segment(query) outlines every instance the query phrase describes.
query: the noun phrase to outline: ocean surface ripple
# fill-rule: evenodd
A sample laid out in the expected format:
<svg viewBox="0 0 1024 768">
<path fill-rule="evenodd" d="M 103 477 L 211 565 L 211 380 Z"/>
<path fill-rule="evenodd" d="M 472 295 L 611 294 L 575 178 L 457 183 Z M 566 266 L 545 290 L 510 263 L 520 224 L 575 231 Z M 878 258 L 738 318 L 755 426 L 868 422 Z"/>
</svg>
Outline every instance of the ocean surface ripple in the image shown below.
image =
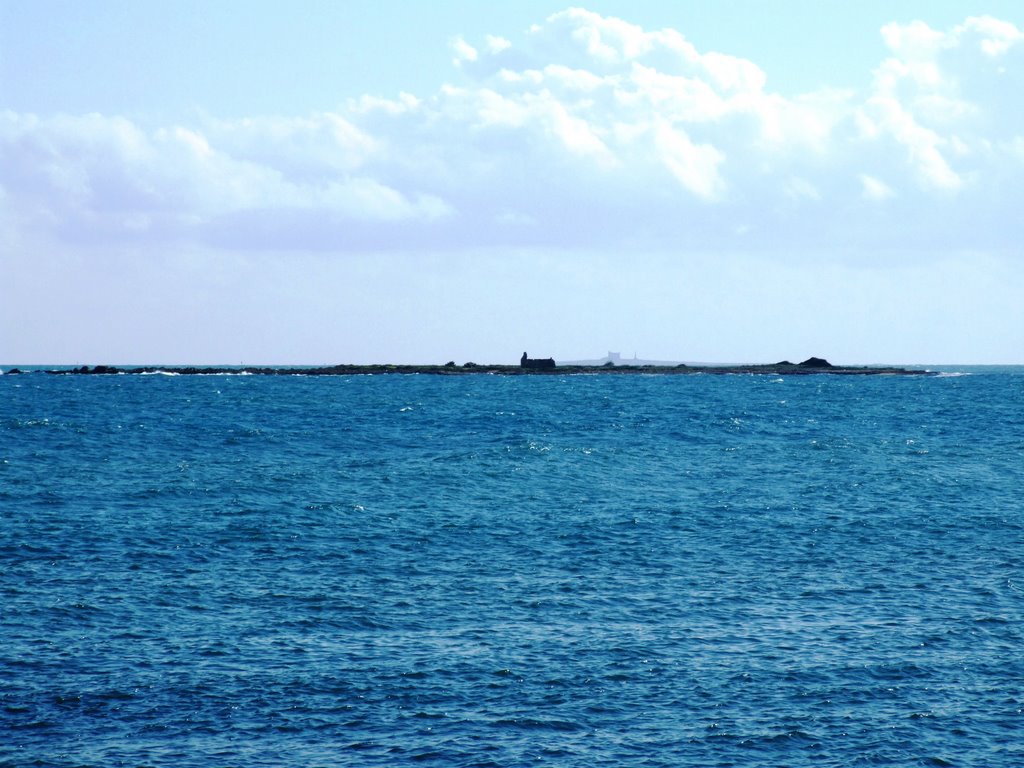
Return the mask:
<svg viewBox="0 0 1024 768">
<path fill-rule="evenodd" d="M 586 376 L 334 377 L 0 376 L 0 765 L 9 766 L 472 766 L 1021 766 L 1024 755 L 1024 376 L 1000 371 L 958 377 Z"/>
</svg>

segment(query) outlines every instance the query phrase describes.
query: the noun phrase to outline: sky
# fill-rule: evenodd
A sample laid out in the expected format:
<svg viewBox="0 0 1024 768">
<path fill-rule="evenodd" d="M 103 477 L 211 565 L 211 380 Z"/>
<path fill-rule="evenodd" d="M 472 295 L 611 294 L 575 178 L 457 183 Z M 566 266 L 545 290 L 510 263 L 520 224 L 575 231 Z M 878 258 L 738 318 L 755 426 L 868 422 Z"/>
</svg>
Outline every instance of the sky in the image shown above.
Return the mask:
<svg viewBox="0 0 1024 768">
<path fill-rule="evenodd" d="M 565 360 L 598 358 L 610 350 L 660 361 L 763 362 L 819 356 L 843 364 L 1023 364 L 1024 355 L 1024 7 L 1017 0 L 866 2 L 740 0 L 565 4 L 550 2 L 264 2 L 0 0 L 0 364 L 148 364 L 516 363 L 522 353 Z"/>
</svg>

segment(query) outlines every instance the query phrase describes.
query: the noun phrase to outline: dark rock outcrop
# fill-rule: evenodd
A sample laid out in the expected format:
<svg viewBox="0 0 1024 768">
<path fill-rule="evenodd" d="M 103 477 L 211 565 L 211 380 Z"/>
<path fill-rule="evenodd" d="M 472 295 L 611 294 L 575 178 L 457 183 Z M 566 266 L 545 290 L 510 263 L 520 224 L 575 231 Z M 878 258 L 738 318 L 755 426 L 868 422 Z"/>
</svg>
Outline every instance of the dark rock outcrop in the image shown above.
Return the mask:
<svg viewBox="0 0 1024 768">
<path fill-rule="evenodd" d="M 117 367 L 104 365 L 97 365 L 90 369 L 88 366 L 84 365 L 79 368 L 73 369 L 69 372 L 76 374 L 116 374 L 121 371 Z"/>
<path fill-rule="evenodd" d="M 803 368 L 817 368 L 826 369 L 834 367 L 828 361 L 822 358 L 815 357 L 811 357 L 797 365 Z"/>
<path fill-rule="evenodd" d="M 497 374 L 506 375 L 565 375 L 601 373 L 607 375 L 672 375 L 704 374 L 723 375 L 775 375 L 794 376 L 827 374 L 836 375 L 937 375 L 933 372 L 890 367 L 865 367 L 835 366 L 822 358 L 812 357 L 798 364 L 785 361 L 773 364 L 727 365 L 691 365 L 681 364 L 674 366 L 632 365 L 609 366 L 565 365 L 557 366 L 553 358 L 531 359 L 524 353 L 519 366 L 468 362 L 460 366 L 451 361 L 443 365 L 405 365 L 383 364 L 360 365 L 344 364 L 305 368 L 291 367 L 163 367 L 151 366 L 126 368 L 104 365 L 20 372 L 24 374 L 72 375 L 168 373 L 172 374 L 275 375 L 323 376 L 328 375 L 428 374 L 449 375 Z M 7 373 L 19 373 L 18 369 L 12 369 Z"/>
</svg>

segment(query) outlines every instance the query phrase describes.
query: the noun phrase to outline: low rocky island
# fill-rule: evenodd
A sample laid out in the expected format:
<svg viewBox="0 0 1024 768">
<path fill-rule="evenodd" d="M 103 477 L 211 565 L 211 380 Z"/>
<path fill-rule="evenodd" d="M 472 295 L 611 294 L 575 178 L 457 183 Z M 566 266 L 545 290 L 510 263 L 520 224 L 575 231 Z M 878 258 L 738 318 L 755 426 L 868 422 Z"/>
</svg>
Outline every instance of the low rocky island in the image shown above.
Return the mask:
<svg viewBox="0 0 1024 768">
<path fill-rule="evenodd" d="M 770 364 L 710 365 L 616 365 L 608 364 L 597 366 L 573 365 L 558 365 L 549 358 L 538 361 L 527 359 L 525 353 L 519 365 L 465 363 L 461 365 L 451 362 L 441 365 L 343 364 L 318 367 L 237 367 L 157 366 L 125 367 L 103 365 L 44 370 L 47 374 L 66 375 L 170 374 L 187 375 L 267 375 L 318 376 L 396 374 L 460 375 L 473 374 L 512 375 L 562 375 L 585 374 L 620 375 L 682 375 L 701 374 L 724 375 L 733 374 L 760 375 L 935 375 L 932 371 L 880 366 L 836 366 L 822 358 L 812 357 L 799 363 L 786 361 Z M 7 375 L 29 373 L 15 368 L 7 371 Z"/>
</svg>

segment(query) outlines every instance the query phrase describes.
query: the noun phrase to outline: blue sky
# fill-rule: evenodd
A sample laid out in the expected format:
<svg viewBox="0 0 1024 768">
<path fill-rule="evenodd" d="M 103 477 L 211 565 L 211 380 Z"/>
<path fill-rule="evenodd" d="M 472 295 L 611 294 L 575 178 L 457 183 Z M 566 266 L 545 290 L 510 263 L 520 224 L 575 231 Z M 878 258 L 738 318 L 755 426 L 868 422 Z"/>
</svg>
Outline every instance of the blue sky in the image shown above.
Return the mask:
<svg viewBox="0 0 1024 768">
<path fill-rule="evenodd" d="M 1019 202 L 1024 196 L 1024 8 L 1013 2 L 594 2 L 577 8 L 549 2 L 411 4 L 201 2 L 0 2 L 0 362 L 147 363 L 515 362 L 522 352 L 565 359 L 601 356 L 608 349 L 655 359 L 764 362 L 818 355 L 846 363 L 1024 363 L 1024 260 Z"/>
</svg>

